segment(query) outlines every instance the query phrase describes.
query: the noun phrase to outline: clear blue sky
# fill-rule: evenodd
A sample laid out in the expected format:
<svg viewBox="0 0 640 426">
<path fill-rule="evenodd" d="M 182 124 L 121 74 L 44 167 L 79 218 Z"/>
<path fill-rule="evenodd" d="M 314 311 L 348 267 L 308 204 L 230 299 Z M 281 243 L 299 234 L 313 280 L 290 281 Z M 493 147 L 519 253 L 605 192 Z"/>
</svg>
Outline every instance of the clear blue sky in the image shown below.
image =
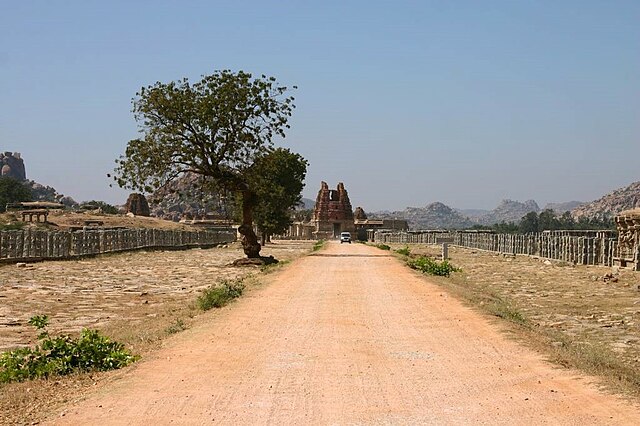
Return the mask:
<svg viewBox="0 0 640 426">
<path fill-rule="evenodd" d="M 30 178 L 53 186 L 76 200 L 101 199 L 121 205 L 128 194 L 110 187 L 106 177 L 129 140 L 137 136 L 130 100 L 141 86 L 187 77 L 193 79 L 217 69 L 232 69 L 276 76 L 282 84 L 299 85 L 291 132 L 280 144 L 291 148 L 311 161 L 304 195 L 314 199 L 322 179 L 332 186 L 343 180 L 354 203 L 367 211 L 422 206 L 437 200 L 458 208 L 492 208 L 503 198 L 549 202 L 593 199 L 640 178 L 640 1 L 276 1 L 0 1 L 0 150 L 22 152 Z"/>
</svg>

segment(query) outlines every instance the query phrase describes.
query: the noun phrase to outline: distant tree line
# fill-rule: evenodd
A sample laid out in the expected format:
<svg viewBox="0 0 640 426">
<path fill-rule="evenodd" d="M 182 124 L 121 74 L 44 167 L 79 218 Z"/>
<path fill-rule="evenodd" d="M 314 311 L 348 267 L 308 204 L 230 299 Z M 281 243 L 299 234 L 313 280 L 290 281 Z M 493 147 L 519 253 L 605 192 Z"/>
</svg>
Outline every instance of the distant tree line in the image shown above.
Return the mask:
<svg viewBox="0 0 640 426">
<path fill-rule="evenodd" d="M 52 194 L 46 193 L 39 197 L 34 192 L 27 182 L 20 181 L 12 177 L 2 176 L 0 179 L 0 213 L 5 213 L 7 204 L 34 201 L 42 201 L 57 202 L 69 200 L 73 203 L 63 203 L 69 208 L 78 209 L 96 209 L 100 208 L 104 213 L 111 214 L 118 214 L 118 208 L 103 201 L 97 200 L 86 201 L 79 204 L 74 201 L 71 197 L 63 197 L 62 200 L 55 196 L 55 190 Z"/>
<path fill-rule="evenodd" d="M 518 223 L 512 222 L 502 222 L 488 226 L 482 225 L 475 225 L 472 229 L 485 230 L 491 230 L 500 233 L 506 233 L 511 234 L 520 233 L 524 234 L 529 233 L 536 233 L 548 230 L 615 230 L 615 224 L 611 218 L 599 219 L 582 217 L 576 221 L 568 211 L 558 215 L 551 209 L 545 209 L 539 213 L 533 212 L 526 213 Z"/>
</svg>

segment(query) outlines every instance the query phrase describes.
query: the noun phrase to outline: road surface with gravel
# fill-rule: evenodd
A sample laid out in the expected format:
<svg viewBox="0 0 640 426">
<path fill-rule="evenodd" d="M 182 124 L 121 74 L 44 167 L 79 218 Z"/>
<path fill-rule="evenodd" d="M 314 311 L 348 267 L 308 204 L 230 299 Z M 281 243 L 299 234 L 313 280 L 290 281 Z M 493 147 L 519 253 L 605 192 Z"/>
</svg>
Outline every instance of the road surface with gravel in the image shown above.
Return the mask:
<svg viewBox="0 0 640 426">
<path fill-rule="evenodd" d="M 640 424 L 640 410 L 622 399 L 599 391 L 589 378 L 548 364 L 537 354 L 506 337 L 499 324 L 465 306 L 382 250 L 364 245 L 329 243 L 325 249 L 300 259 L 268 278 L 268 282 L 215 314 L 204 317 L 200 325 L 174 336 L 152 358 L 141 361 L 84 401 L 68 408 L 54 422 L 61 424 L 335 424 L 377 424 L 400 425 L 427 424 Z"/>
</svg>

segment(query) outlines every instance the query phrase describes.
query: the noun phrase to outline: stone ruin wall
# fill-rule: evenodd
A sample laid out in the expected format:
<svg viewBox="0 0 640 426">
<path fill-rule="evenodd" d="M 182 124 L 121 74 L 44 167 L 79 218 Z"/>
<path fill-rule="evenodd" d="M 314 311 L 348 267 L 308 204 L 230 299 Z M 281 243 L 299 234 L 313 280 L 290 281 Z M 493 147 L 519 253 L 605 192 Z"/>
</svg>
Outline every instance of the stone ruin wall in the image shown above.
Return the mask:
<svg viewBox="0 0 640 426">
<path fill-rule="evenodd" d="M 53 231 L 28 228 L 24 230 L 10 231 L 0 231 L 0 263 L 11 263 L 19 261 L 54 260 L 76 258 L 86 256 L 143 249 L 177 249 L 197 247 L 210 247 L 218 244 L 232 242 L 236 240 L 235 232 L 229 231 L 192 231 L 149 229 L 106 229 L 71 231 Z"/>
<path fill-rule="evenodd" d="M 5 176 L 14 178 L 21 181 L 26 181 L 26 173 L 24 164 L 24 160 L 21 158 L 21 154 L 17 152 L 14 153 L 10 152 L 4 152 L 0 154 L 0 170 L 1 176 Z"/>
<path fill-rule="evenodd" d="M 640 209 L 636 209 L 622 212 L 614 218 L 615 223 L 618 231 L 618 254 L 616 263 L 623 267 L 631 266 L 635 270 L 640 271 Z"/>
</svg>

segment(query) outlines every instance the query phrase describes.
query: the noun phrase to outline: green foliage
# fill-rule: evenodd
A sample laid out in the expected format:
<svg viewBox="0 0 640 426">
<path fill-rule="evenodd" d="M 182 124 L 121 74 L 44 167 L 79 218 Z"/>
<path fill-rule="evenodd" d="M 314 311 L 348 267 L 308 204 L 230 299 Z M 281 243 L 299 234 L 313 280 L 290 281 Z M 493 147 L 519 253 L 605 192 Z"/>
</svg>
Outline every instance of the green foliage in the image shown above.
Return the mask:
<svg viewBox="0 0 640 426">
<path fill-rule="evenodd" d="M 420 256 L 418 257 L 407 261 L 407 265 L 414 269 L 418 270 L 424 273 L 432 275 L 449 277 L 452 272 L 457 272 L 461 271 L 446 260 L 440 262 L 425 256 Z"/>
<path fill-rule="evenodd" d="M 301 156 L 287 149 L 277 148 L 257 158 L 247 173 L 247 184 L 252 188 L 256 196 L 256 204 L 254 212 L 255 223 L 263 236 L 267 236 L 282 233 L 290 226 L 294 209 L 301 201 L 308 162 Z"/>
<path fill-rule="evenodd" d="M 592 230 L 596 229 L 611 230 L 615 230 L 615 225 L 613 220 L 607 218 L 603 219 L 599 219 L 581 218 L 577 221 L 574 220 L 570 212 L 564 212 L 561 216 L 556 215 L 554 211 L 550 209 L 546 209 L 538 214 L 534 212 L 529 213 L 523 217 L 519 225 L 519 231 L 522 233 L 532 233 L 541 232 L 547 230 Z"/>
<path fill-rule="evenodd" d="M 253 78 L 252 74 L 240 71 L 221 70 L 205 76 L 199 81 L 192 83 L 185 79 L 168 83 L 159 82 L 141 89 L 133 100 L 133 112 L 142 134 L 141 138 L 129 141 L 124 155 L 117 159 L 114 178 L 118 186 L 143 192 L 150 192 L 164 187 L 179 176 L 190 173 L 206 177 L 209 189 L 236 192 L 242 204 L 242 224 L 237 231 L 243 235 L 243 247 L 248 257 L 258 257 L 260 249 L 253 227 L 253 212 L 259 200 L 249 178 L 249 171 L 258 158 L 269 153 L 275 136 L 285 137 L 285 130 L 289 128 L 288 120 L 295 106 L 293 96 L 284 96 L 290 89 L 277 83 L 274 77 Z"/>
<path fill-rule="evenodd" d="M 396 250 L 395 249 L 396 253 L 400 254 L 404 256 L 409 256 L 411 253 L 410 249 L 406 246 L 404 247 Z"/>
<path fill-rule="evenodd" d="M 4 231 L 19 230 L 23 229 L 26 225 L 26 223 L 17 221 L 13 222 L 4 224 L 0 224 L 0 231 Z"/>
<path fill-rule="evenodd" d="M 615 230 L 615 223 L 609 218 L 599 219 L 581 218 L 577 221 L 573 219 L 570 212 L 565 212 L 561 215 L 557 215 L 552 209 L 546 209 L 539 213 L 534 212 L 530 212 L 523 216 L 519 223 L 505 222 L 494 224 L 490 226 L 482 225 L 474 225 L 471 229 L 486 230 L 490 230 L 497 233 L 512 234 L 519 233 L 524 234 L 541 232 L 547 230 Z"/>
<path fill-rule="evenodd" d="M 285 129 L 289 129 L 288 120 L 294 108 L 294 97 L 282 97 L 290 89 L 278 85 L 274 77 L 253 78 L 250 72 L 223 70 L 205 76 L 194 84 L 185 79 L 164 83 L 159 82 L 141 89 L 133 100 L 133 113 L 143 136 L 128 143 L 125 154 L 118 159 L 114 179 L 121 187 L 148 192 L 161 187 L 167 182 L 188 171 L 212 178 L 218 186 L 234 190 L 242 190 L 246 184 L 244 174 L 257 157 L 264 154 L 271 145 L 274 135 L 285 137 Z"/>
<path fill-rule="evenodd" d="M 290 263 L 292 261 L 288 260 L 282 260 L 275 263 L 268 263 L 260 267 L 260 272 L 265 274 L 269 274 L 277 270 Z"/>
<path fill-rule="evenodd" d="M 167 335 L 168 334 L 175 334 L 179 332 L 183 331 L 187 329 L 187 326 L 185 322 L 180 318 L 176 318 L 175 322 L 166 328 Z"/>
<path fill-rule="evenodd" d="M 522 325 L 527 323 L 527 321 L 523 314 L 515 307 L 510 303 L 504 300 L 498 296 L 494 296 L 492 302 L 486 308 L 494 315 L 500 318 Z"/>
<path fill-rule="evenodd" d="M 382 250 L 391 250 L 391 247 L 387 245 L 382 243 L 377 243 L 379 244 L 375 244 L 374 246 Z"/>
<path fill-rule="evenodd" d="M 296 221 L 304 222 L 308 222 L 312 220 L 313 218 L 314 213 L 314 209 L 297 209 L 299 210 L 294 210 L 292 214 L 292 219 Z"/>
<path fill-rule="evenodd" d="M 528 212 L 521 220 L 519 226 L 519 231 L 522 233 L 534 233 L 539 231 L 540 227 L 538 216 L 536 212 Z"/>
<path fill-rule="evenodd" d="M 489 225 L 481 225 L 477 224 L 472 227 L 472 229 L 493 231 L 497 233 L 506 234 L 515 234 L 520 232 L 519 224 L 512 222 L 503 222 L 505 221 L 488 226 Z"/>
<path fill-rule="evenodd" d="M 14 203 L 32 200 L 32 194 L 31 189 L 22 182 L 14 178 L 6 176 L 0 177 L 0 213 L 6 211 L 6 205 L 9 203 Z"/>
<path fill-rule="evenodd" d="M 28 322 L 39 330 L 39 344 L 32 348 L 21 348 L 0 354 L 0 382 L 22 381 L 37 378 L 45 378 L 56 375 L 64 375 L 76 372 L 97 370 L 102 371 L 121 368 L 135 361 L 137 357 L 129 353 L 122 344 L 111 341 L 96 330 L 84 329 L 78 338 L 73 338 L 68 335 L 62 335 L 52 338 L 47 331 L 48 319 L 47 315 L 33 316 Z"/>
<path fill-rule="evenodd" d="M 312 251 L 314 252 L 319 250 L 324 246 L 325 242 L 325 240 L 319 240 L 315 242 L 313 248 L 312 246 Z"/>
<path fill-rule="evenodd" d="M 103 213 L 110 214 L 119 214 L 118 208 L 114 206 L 103 201 L 95 200 L 87 201 L 81 203 L 79 207 L 82 209 L 101 209 Z"/>
<path fill-rule="evenodd" d="M 238 279 L 233 281 L 229 280 L 221 280 L 216 284 L 204 290 L 197 300 L 198 306 L 203 310 L 208 310 L 212 308 L 218 308 L 222 307 L 232 300 L 241 296 L 244 290 L 245 286 L 242 280 Z"/>
</svg>

